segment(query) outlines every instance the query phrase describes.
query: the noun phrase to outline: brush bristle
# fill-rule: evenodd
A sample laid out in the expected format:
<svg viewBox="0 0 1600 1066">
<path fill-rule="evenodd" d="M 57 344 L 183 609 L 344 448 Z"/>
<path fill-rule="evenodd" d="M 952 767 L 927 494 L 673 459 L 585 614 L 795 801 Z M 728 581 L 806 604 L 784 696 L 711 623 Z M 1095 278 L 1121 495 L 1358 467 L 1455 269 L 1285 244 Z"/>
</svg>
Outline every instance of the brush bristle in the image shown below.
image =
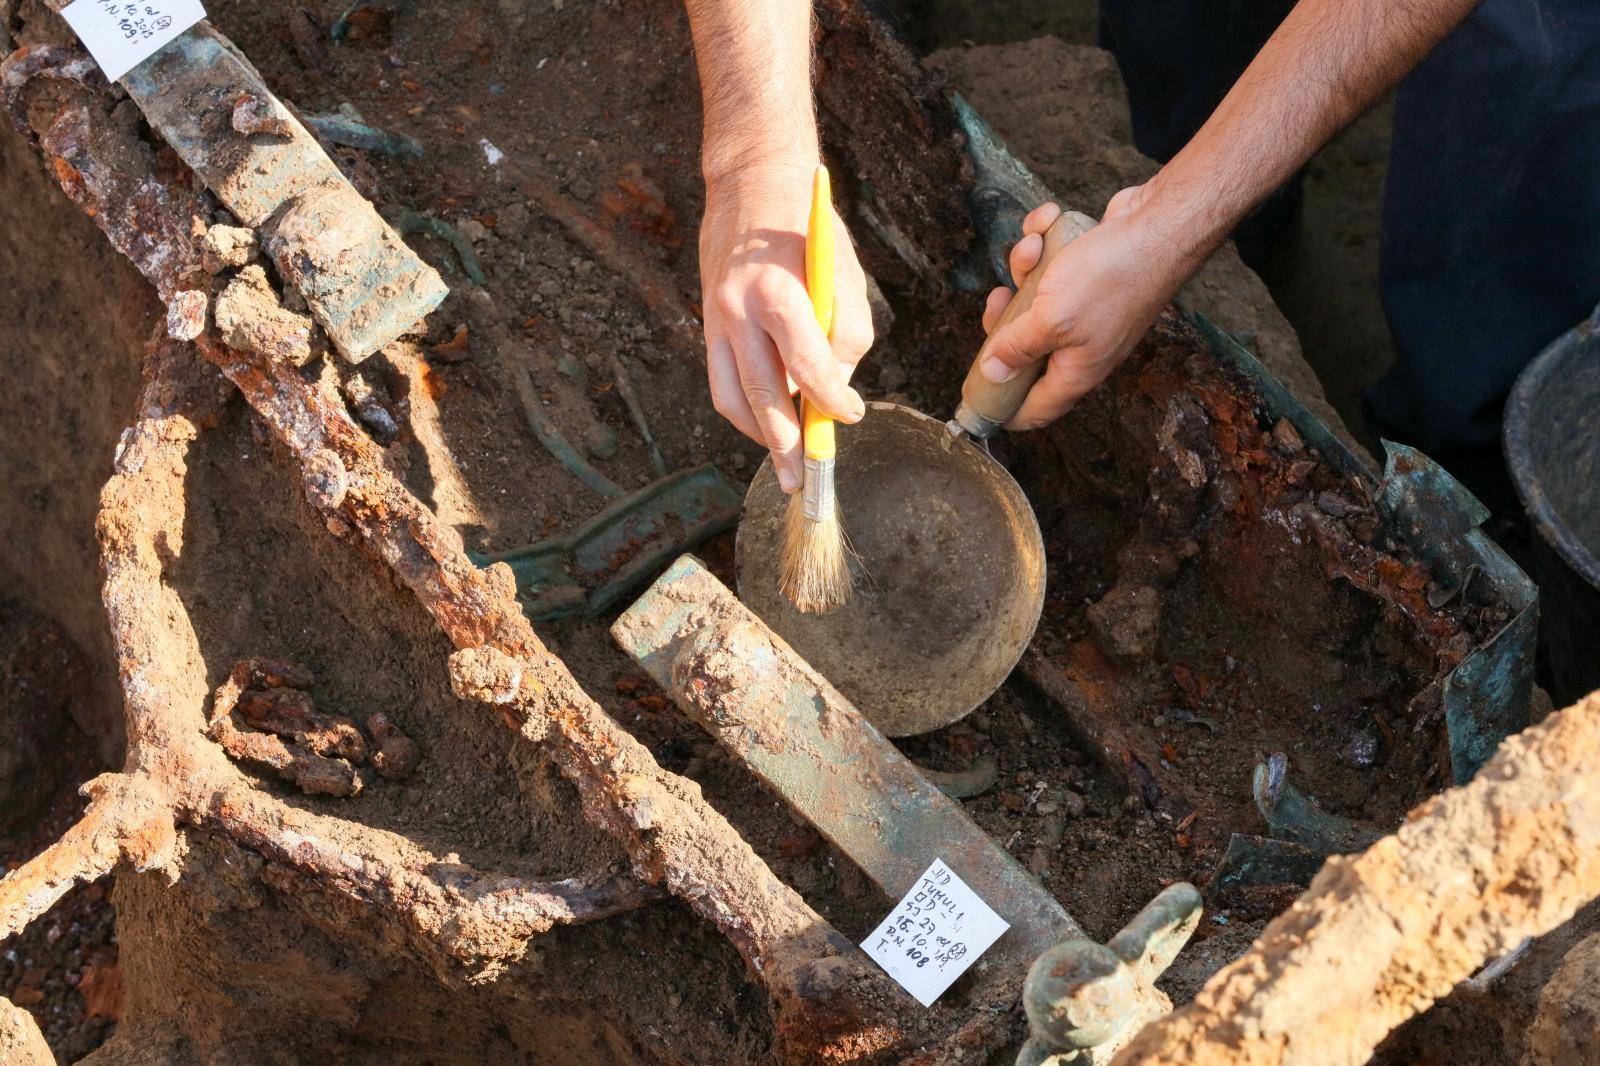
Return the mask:
<svg viewBox="0 0 1600 1066">
<path fill-rule="evenodd" d="M 801 492 L 790 497 L 786 519 L 786 531 L 780 578 L 780 590 L 801 613 L 823 613 L 838 608 L 848 601 L 853 591 L 853 579 L 849 563 L 850 549 L 840 521 L 837 506 L 821 522 L 807 517 Z"/>
</svg>

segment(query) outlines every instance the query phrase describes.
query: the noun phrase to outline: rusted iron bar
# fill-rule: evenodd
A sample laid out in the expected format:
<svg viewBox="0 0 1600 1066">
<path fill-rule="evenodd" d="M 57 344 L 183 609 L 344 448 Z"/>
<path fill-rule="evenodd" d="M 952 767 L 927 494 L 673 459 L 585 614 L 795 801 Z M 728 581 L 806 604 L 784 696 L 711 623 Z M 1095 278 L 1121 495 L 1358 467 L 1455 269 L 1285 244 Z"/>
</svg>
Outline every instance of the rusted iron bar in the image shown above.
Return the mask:
<svg viewBox="0 0 1600 1066">
<path fill-rule="evenodd" d="M 1018 977 L 1046 948 L 1085 934 L 1055 898 L 872 726 L 865 717 L 693 556 L 681 556 L 612 626 L 612 636 L 690 717 L 753 770 L 894 899 L 906 893 L 934 859 L 941 859 L 1012 926 L 988 955 L 1012 964 Z"/>
<path fill-rule="evenodd" d="M 673 276 L 658 263 L 647 259 L 633 251 L 612 232 L 593 219 L 571 200 L 558 192 L 546 181 L 512 159 L 504 158 L 496 165 L 525 196 L 622 282 L 631 286 L 642 304 L 671 339 L 681 347 L 698 348 L 701 343 L 699 328 L 700 317 L 680 291 Z"/>
<path fill-rule="evenodd" d="M 1358 857 L 1332 857 L 1295 906 L 1268 925 L 1247 954 L 1214 976 L 1190 1005 L 1145 1028 L 1114 1062 L 1119 1066 L 1205 1066 L 1242 1063 L 1323 1066 L 1363 1062 L 1391 1030 L 1436 1001 L 1490 960 L 1559 925 L 1600 892 L 1600 773 L 1600 694 L 1595 694 L 1505 742 L 1472 782 L 1422 803 L 1396 833 L 1379 841 Z"/>
<path fill-rule="evenodd" d="M 140 870 L 161 864 L 169 854 L 175 838 L 171 810 L 144 778 L 106 773 L 84 784 L 83 791 L 92 798 L 88 811 L 59 840 L 0 880 L 0 942 L 16 933 L 46 911 L 76 884 L 92 881 L 108 873 L 123 860 Z"/>
<path fill-rule="evenodd" d="M 292 808 L 241 784 L 213 797 L 199 824 L 214 828 L 270 860 L 270 879 L 337 893 L 390 915 L 417 945 L 436 958 L 443 976 L 452 962 L 467 967 L 469 981 L 492 979 L 525 954 L 531 941 L 554 927 L 603 919 L 638 908 L 665 895 L 659 888 L 615 871 L 549 882 L 483 872 L 457 860 L 446 861 L 393 834 Z"/>
<path fill-rule="evenodd" d="M 1096 758 L 1101 765 L 1122 780 L 1123 787 L 1153 810 L 1164 810 L 1181 820 L 1194 805 L 1165 780 L 1159 765 L 1141 756 L 1136 742 L 1115 721 L 1117 710 L 1112 706 L 1111 679 L 1101 676 L 1102 657 L 1093 644 L 1083 640 L 1069 648 L 1067 667 L 1042 651 L 1036 642 L 1027 649 L 1018 667 L 1023 677 L 1061 713 L 1063 724 L 1074 740 Z"/>
<path fill-rule="evenodd" d="M 609 874 L 548 884 L 479 870 L 459 862 L 446 864 L 402 837 L 355 823 L 306 812 L 245 786 L 214 745 L 202 741 L 205 670 L 179 600 L 163 578 L 169 551 L 182 547 L 185 456 L 201 425 L 210 421 L 227 384 L 190 346 L 162 339 L 149 353 L 139 419 L 123 437 L 112 477 L 103 490 L 99 530 L 106 581 L 103 595 L 118 655 L 129 725 L 129 765 L 149 768 L 147 779 L 179 823 L 224 836 L 264 856 L 268 879 L 282 887 L 335 893 L 372 907 L 390 920 L 416 955 L 431 962 L 441 980 L 489 977 L 524 955 L 531 940 L 554 925 L 596 920 L 659 899 L 661 891 L 630 876 Z M 213 713 L 226 713 L 249 684 L 311 684 L 310 676 L 293 664 L 248 659 L 236 665 L 217 693 Z"/>
</svg>

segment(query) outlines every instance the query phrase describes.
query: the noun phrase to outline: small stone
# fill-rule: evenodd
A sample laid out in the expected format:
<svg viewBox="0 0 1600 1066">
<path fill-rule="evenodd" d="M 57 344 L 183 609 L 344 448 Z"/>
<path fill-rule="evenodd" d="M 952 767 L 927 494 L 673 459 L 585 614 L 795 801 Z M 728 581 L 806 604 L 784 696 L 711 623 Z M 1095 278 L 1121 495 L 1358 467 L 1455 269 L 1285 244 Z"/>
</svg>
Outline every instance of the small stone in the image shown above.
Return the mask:
<svg viewBox="0 0 1600 1066">
<path fill-rule="evenodd" d="M 1073 791 L 1063 791 L 1058 797 L 1064 814 L 1071 818 L 1078 818 L 1083 816 L 1086 810 L 1086 802 L 1083 796 Z"/>
<path fill-rule="evenodd" d="M 227 270 L 243 267 L 257 258 L 259 254 L 259 243 L 256 233 L 250 228 L 225 225 L 210 226 L 200 240 L 203 267 L 213 275 L 222 273 Z"/>
<path fill-rule="evenodd" d="M 1376 762 L 1379 746 L 1379 738 L 1373 731 L 1364 731 L 1354 736 L 1347 744 L 1344 753 L 1344 759 L 1348 764 L 1357 768 L 1369 768 Z"/>
<path fill-rule="evenodd" d="M 179 341 L 191 341 L 197 338 L 204 332 L 209 302 L 205 293 L 197 290 L 185 290 L 176 294 L 168 306 L 166 326 L 169 337 Z"/>
<path fill-rule="evenodd" d="M 343 382 L 342 389 L 346 399 L 378 444 L 386 447 L 399 437 L 399 427 L 380 399 L 375 388 L 360 373 L 354 373 Z"/>
<path fill-rule="evenodd" d="M 1035 809 L 1039 815 L 1046 816 L 1056 814 L 1061 808 L 1057 803 L 1046 800 L 1037 804 Z"/>
<path fill-rule="evenodd" d="M 246 93 L 240 95 L 234 105 L 231 120 L 234 130 L 247 136 L 262 135 L 292 137 L 295 132 L 295 125 L 289 115 L 276 101 L 269 97 L 259 97 Z"/>
<path fill-rule="evenodd" d="M 1317 465 L 1314 461 L 1307 459 L 1300 459 L 1290 463 L 1286 478 L 1289 484 L 1297 486 L 1304 484 L 1316 469 Z"/>
<path fill-rule="evenodd" d="M 400 730 L 384 712 L 377 712 L 367 717 L 367 727 L 373 738 L 372 764 L 383 777 L 392 780 L 403 780 L 409 777 L 420 760 L 420 750 L 417 744 Z"/>
<path fill-rule="evenodd" d="M 335 512 L 342 503 L 349 488 L 349 474 L 340 457 L 330 449 L 318 449 L 306 459 L 304 483 L 306 496 L 309 502 L 320 511 L 327 513 Z"/>
<path fill-rule="evenodd" d="M 585 434 L 585 448 L 593 458 L 604 460 L 613 458 L 618 452 L 620 445 L 618 434 L 610 427 L 596 422 Z"/>
<path fill-rule="evenodd" d="M 1316 506 L 1324 513 L 1336 518 L 1343 518 L 1360 512 L 1363 508 L 1351 501 L 1331 491 L 1324 491 L 1316 496 Z"/>
<path fill-rule="evenodd" d="M 489 229 L 482 223 L 473 217 L 460 220 L 456 224 L 456 229 L 471 243 L 475 245 L 483 243 L 491 236 Z"/>
<path fill-rule="evenodd" d="M 524 235 L 531 220 L 532 215 L 526 201 L 515 201 L 501 208 L 497 214 L 497 232 L 508 238 L 515 239 Z"/>
<path fill-rule="evenodd" d="M 1161 611 L 1158 592 L 1147 585 L 1118 585 L 1086 611 L 1086 619 L 1096 642 L 1107 655 L 1120 662 L 1131 662 L 1147 658 L 1154 653 L 1159 635 Z"/>
<path fill-rule="evenodd" d="M 1296 454 L 1304 450 L 1304 442 L 1299 432 L 1287 418 L 1280 418 L 1274 426 L 1271 434 L 1275 447 L 1284 454 Z"/>
</svg>

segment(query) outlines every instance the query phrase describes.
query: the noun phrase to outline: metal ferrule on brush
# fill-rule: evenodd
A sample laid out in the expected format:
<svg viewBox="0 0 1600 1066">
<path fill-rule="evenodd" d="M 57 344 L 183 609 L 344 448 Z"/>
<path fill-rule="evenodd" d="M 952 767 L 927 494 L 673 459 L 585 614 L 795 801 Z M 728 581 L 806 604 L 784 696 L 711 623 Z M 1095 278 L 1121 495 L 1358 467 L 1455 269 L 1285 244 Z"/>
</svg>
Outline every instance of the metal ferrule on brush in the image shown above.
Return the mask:
<svg viewBox="0 0 1600 1066">
<path fill-rule="evenodd" d="M 804 460 L 804 474 L 802 507 L 805 517 L 811 521 L 820 522 L 830 519 L 835 513 L 835 462 L 833 458 L 819 459 L 808 456 Z"/>
</svg>

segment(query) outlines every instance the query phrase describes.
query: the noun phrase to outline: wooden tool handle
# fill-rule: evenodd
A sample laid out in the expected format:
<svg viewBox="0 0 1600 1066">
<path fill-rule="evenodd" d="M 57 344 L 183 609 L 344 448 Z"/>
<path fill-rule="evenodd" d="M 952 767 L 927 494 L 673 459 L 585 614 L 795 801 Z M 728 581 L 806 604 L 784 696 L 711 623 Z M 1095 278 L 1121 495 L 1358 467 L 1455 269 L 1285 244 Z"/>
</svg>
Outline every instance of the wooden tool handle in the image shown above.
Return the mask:
<svg viewBox="0 0 1600 1066">
<path fill-rule="evenodd" d="M 993 341 L 993 333 L 980 350 L 962 386 L 962 403 L 955 420 L 968 432 L 980 438 L 991 436 L 1017 412 L 1033 385 L 1045 370 L 1048 361 L 1045 357 L 1035 361 L 1006 382 L 994 383 L 984 377 L 980 368 L 990 351 Z M 994 333 L 1026 311 L 1031 305 L 1047 264 L 1072 240 L 1094 226 L 1094 221 L 1078 212 L 1065 211 L 1044 235 L 1044 245 L 1039 261 L 999 318 Z"/>
</svg>

